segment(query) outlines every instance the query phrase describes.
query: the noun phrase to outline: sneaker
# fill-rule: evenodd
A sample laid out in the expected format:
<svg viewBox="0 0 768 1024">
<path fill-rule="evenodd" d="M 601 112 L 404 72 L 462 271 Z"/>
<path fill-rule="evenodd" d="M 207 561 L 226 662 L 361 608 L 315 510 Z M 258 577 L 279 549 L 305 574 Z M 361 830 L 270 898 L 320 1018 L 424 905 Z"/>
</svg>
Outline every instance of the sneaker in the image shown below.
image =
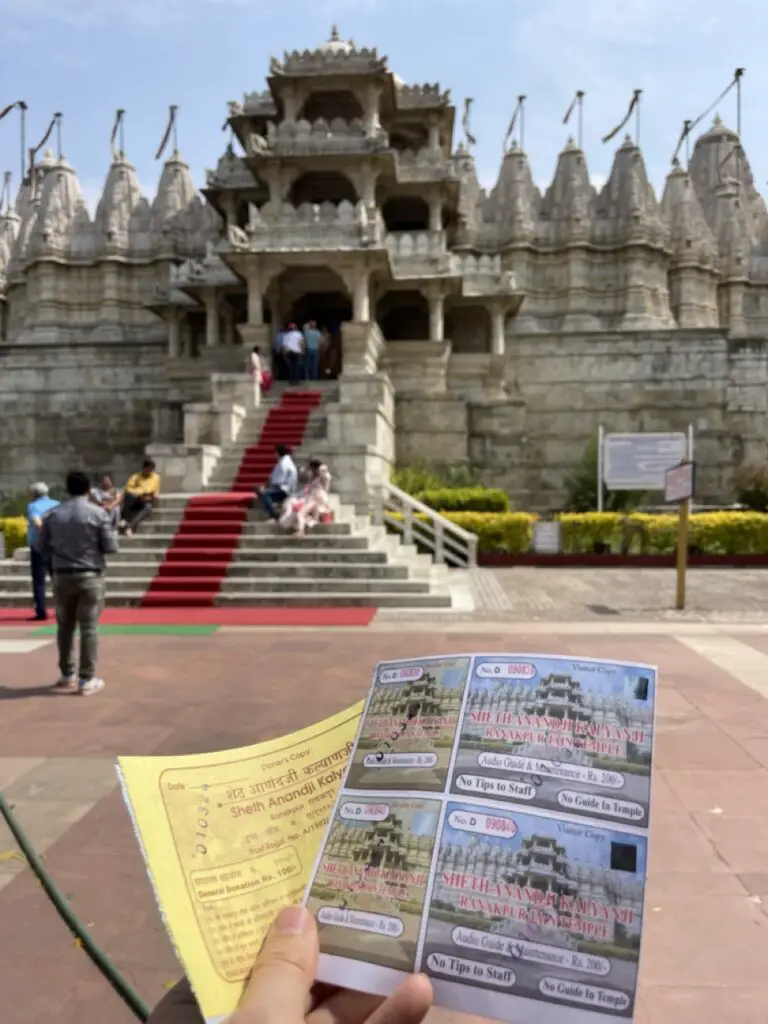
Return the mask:
<svg viewBox="0 0 768 1024">
<path fill-rule="evenodd" d="M 84 696 L 88 696 L 94 694 L 103 690 L 105 683 L 103 679 L 97 678 L 93 678 L 86 681 L 80 680 L 78 692 Z"/>
<path fill-rule="evenodd" d="M 77 678 L 74 676 L 66 676 L 62 675 L 54 685 L 54 689 L 65 690 L 73 690 L 77 688 Z"/>
</svg>

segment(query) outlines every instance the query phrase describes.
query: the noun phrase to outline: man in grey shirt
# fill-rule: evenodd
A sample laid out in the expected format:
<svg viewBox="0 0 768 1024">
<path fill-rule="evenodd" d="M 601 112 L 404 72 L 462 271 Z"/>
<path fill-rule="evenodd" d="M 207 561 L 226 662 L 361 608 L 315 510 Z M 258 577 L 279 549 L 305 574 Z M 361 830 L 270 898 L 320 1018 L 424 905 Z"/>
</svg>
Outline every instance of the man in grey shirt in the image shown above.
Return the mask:
<svg viewBox="0 0 768 1024">
<path fill-rule="evenodd" d="M 57 619 L 57 635 L 60 675 L 57 688 L 77 691 L 83 695 L 90 695 L 103 689 L 104 681 L 96 675 L 99 618 L 104 604 L 104 584 L 105 556 L 118 551 L 116 530 L 107 513 L 89 500 L 91 485 L 88 476 L 84 472 L 74 471 L 67 476 L 66 487 L 70 499 L 57 507 L 45 518 L 34 545 L 36 550 L 48 559 L 52 568 L 54 596 Z M 80 631 L 80 666 L 76 674 L 74 651 L 75 634 L 78 627 Z"/>
</svg>

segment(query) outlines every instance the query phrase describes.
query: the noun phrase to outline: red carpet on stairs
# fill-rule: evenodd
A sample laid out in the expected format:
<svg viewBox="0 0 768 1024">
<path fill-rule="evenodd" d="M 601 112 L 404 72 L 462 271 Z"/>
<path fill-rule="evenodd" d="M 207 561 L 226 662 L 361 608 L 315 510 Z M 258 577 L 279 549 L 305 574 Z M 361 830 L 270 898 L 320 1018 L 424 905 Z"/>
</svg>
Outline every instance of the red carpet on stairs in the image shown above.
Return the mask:
<svg viewBox="0 0 768 1024">
<path fill-rule="evenodd" d="M 322 402 L 319 391 L 286 391 L 278 404 L 269 410 L 257 444 L 246 447 L 230 493 L 197 495 L 188 502 L 176 533 L 141 603 L 141 607 L 208 608 L 213 606 L 241 537 L 256 486 L 266 484 L 276 460 L 275 446 L 282 443 L 294 449 L 302 444 L 310 413 Z"/>
</svg>

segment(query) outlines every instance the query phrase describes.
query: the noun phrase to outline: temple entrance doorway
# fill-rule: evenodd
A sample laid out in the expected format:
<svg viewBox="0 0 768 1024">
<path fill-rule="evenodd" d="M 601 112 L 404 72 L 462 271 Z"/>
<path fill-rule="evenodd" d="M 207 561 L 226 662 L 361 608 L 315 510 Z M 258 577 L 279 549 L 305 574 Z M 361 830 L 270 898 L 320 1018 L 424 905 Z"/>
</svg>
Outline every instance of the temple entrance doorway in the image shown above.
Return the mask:
<svg viewBox="0 0 768 1024">
<path fill-rule="evenodd" d="M 276 281 L 270 294 L 270 306 L 273 312 L 273 325 L 276 332 L 294 322 L 300 331 L 311 321 L 315 321 L 323 336 L 319 357 L 319 380 L 335 380 L 341 374 L 343 365 L 341 329 L 343 323 L 352 320 L 352 304 L 341 277 L 329 268 L 301 267 L 287 269 Z M 285 370 L 278 359 L 275 369 L 279 379 L 285 378 Z"/>
<path fill-rule="evenodd" d="M 325 339 L 319 356 L 320 379 L 332 380 L 338 378 L 342 371 L 342 352 L 341 323 L 352 320 L 352 304 L 342 292 L 310 292 L 302 296 L 294 305 L 292 318 L 300 329 L 310 321 L 315 320 Z"/>
</svg>

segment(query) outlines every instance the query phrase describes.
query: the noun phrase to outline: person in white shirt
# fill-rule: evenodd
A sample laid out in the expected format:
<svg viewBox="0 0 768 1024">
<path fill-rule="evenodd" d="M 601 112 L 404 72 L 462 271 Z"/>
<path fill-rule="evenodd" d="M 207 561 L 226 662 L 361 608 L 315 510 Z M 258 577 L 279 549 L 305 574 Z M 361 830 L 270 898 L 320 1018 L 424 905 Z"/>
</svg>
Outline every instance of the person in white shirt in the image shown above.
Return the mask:
<svg viewBox="0 0 768 1024">
<path fill-rule="evenodd" d="M 302 378 L 304 346 L 304 336 L 298 329 L 296 323 L 290 323 L 282 338 L 282 352 L 286 362 L 289 382 L 293 384 L 298 384 Z"/>
<path fill-rule="evenodd" d="M 293 497 L 296 493 L 298 485 L 298 472 L 290 450 L 286 445 L 276 445 L 278 460 L 271 474 L 269 483 L 266 488 L 256 487 L 256 496 L 270 517 L 275 521 L 279 521 L 282 506 L 286 499 Z"/>
</svg>

